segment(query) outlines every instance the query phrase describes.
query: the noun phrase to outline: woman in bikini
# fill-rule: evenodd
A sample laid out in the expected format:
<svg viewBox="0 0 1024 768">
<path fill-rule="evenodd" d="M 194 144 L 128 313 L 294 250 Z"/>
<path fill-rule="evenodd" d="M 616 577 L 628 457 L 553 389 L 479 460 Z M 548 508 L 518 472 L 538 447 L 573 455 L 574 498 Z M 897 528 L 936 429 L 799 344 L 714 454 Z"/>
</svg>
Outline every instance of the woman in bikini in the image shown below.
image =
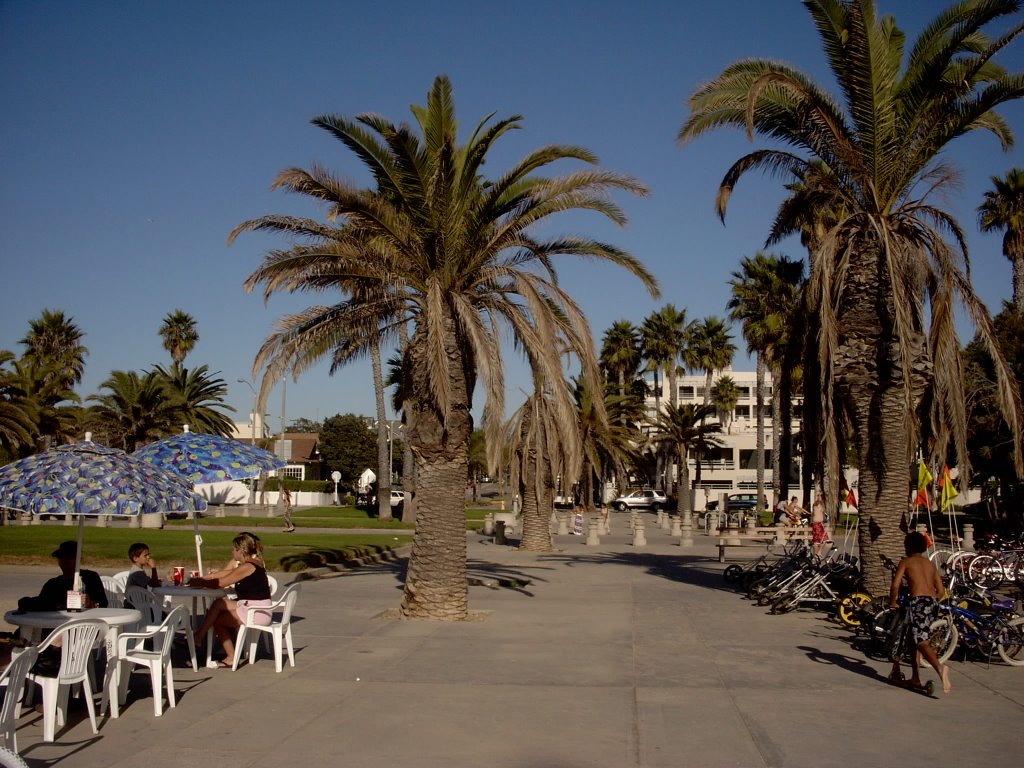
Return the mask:
<svg viewBox="0 0 1024 768">
<path fill-rule="evenodd" d="M 263 560 L 261 543 L 253 534 L 243 533 L 233 539 L 233 559 L 238 565 L 233 568 L 214 572 L 203 578 L 191 578 L 190 586 L 213 588 L 234 587 L 237 599 L 219 598 L 212 605 L 195 637 L 195 643 L 200 644 L 211 629 L 222 644 L 227 658 L 217 666 L 231 667 L 235 650 L 234 641 L 237 630 L 244 622 L 250 610 L 256 611 L 255 616 L 256 623 L 269 625 L 271 618 L 270 612 L 257 610 L 271 606 L 271 591 Z"/>
</svg>

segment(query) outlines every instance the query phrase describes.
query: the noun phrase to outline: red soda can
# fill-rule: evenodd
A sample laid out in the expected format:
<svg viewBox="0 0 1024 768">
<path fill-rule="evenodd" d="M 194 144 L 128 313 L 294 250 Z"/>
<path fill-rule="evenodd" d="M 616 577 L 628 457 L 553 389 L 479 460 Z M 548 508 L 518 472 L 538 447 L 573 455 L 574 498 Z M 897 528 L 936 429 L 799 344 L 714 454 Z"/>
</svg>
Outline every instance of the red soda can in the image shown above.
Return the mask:
<svg viewBox="0 0 1024 768">
<path fill-rule="evenodd" d="M 173 581 L 176 586 L 181 586 L 184 580 L 185 568 L 182 566 L 173 566 Z"/>
</svg>

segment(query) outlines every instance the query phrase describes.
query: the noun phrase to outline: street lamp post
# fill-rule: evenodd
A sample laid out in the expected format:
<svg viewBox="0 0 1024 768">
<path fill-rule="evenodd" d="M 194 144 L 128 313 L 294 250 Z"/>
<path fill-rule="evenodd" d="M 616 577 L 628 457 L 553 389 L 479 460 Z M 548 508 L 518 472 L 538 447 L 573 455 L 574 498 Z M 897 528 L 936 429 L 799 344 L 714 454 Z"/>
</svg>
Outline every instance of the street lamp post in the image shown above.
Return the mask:
<svg viewBox="0 0 1024 768">
<path fill-rule="evenodd" d="M 258 395 L 253 385 L 246 379 L 238 379 L 237 382 L 246 384 L 251 390 L 253 394 L 253 407 L 251 415 L 251 445 L 256 446 L 256 426 L 258 399 Z M 248 504 L 250 507 L 255 505 L 258 479 L 250 482 L 250 491 Z"/>
</svg>

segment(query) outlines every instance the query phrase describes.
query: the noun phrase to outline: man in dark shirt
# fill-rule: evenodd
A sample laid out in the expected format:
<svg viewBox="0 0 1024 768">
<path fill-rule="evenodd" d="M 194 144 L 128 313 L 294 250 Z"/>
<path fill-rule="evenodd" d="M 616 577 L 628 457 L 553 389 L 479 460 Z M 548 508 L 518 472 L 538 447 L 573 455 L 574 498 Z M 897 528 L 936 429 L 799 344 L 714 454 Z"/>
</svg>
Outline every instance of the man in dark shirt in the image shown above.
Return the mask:
<svg viewBox="0 0 1024 768">
<path fill-rule="evenodd" d="M 51 555 L 56 558 L 61 571 L 61 575 L 48 580 L 37 597 L 24 598 L 18 603 L 21 610 L 43 611 L 67 609 L 67 594 L 73 587 L 77 552 L 77 541 L 65 541 Z M 101 579 L 94 570 L 81 569 L 82 590 L 87 594 L 82 607 L 88 608 L 109 606 Z"/>
</svg>

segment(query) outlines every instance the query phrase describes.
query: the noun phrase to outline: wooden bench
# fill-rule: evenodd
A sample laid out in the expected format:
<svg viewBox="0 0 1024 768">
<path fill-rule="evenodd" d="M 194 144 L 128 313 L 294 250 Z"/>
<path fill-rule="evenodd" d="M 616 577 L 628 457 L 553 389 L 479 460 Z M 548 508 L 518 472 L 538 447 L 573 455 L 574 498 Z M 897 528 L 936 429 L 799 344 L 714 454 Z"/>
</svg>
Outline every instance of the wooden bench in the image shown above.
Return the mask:
<svg viewBox="0 0 1024 768">
<path fill-rule="evenodd" d="M 810 528 L 804 527 L 763 526 L 765 527 L 753 527 L 726 529 L 721 528 L 717 529 L 719 553 L 719 562 L 725 562 L 726 547 L 741 546 L 746 542 L 755 542 L 764 543 L 770 546 L 774 544 L 783 544 L 789 541 L 794 540 L 809 542 L 813 536 Z"/>
</svg>

